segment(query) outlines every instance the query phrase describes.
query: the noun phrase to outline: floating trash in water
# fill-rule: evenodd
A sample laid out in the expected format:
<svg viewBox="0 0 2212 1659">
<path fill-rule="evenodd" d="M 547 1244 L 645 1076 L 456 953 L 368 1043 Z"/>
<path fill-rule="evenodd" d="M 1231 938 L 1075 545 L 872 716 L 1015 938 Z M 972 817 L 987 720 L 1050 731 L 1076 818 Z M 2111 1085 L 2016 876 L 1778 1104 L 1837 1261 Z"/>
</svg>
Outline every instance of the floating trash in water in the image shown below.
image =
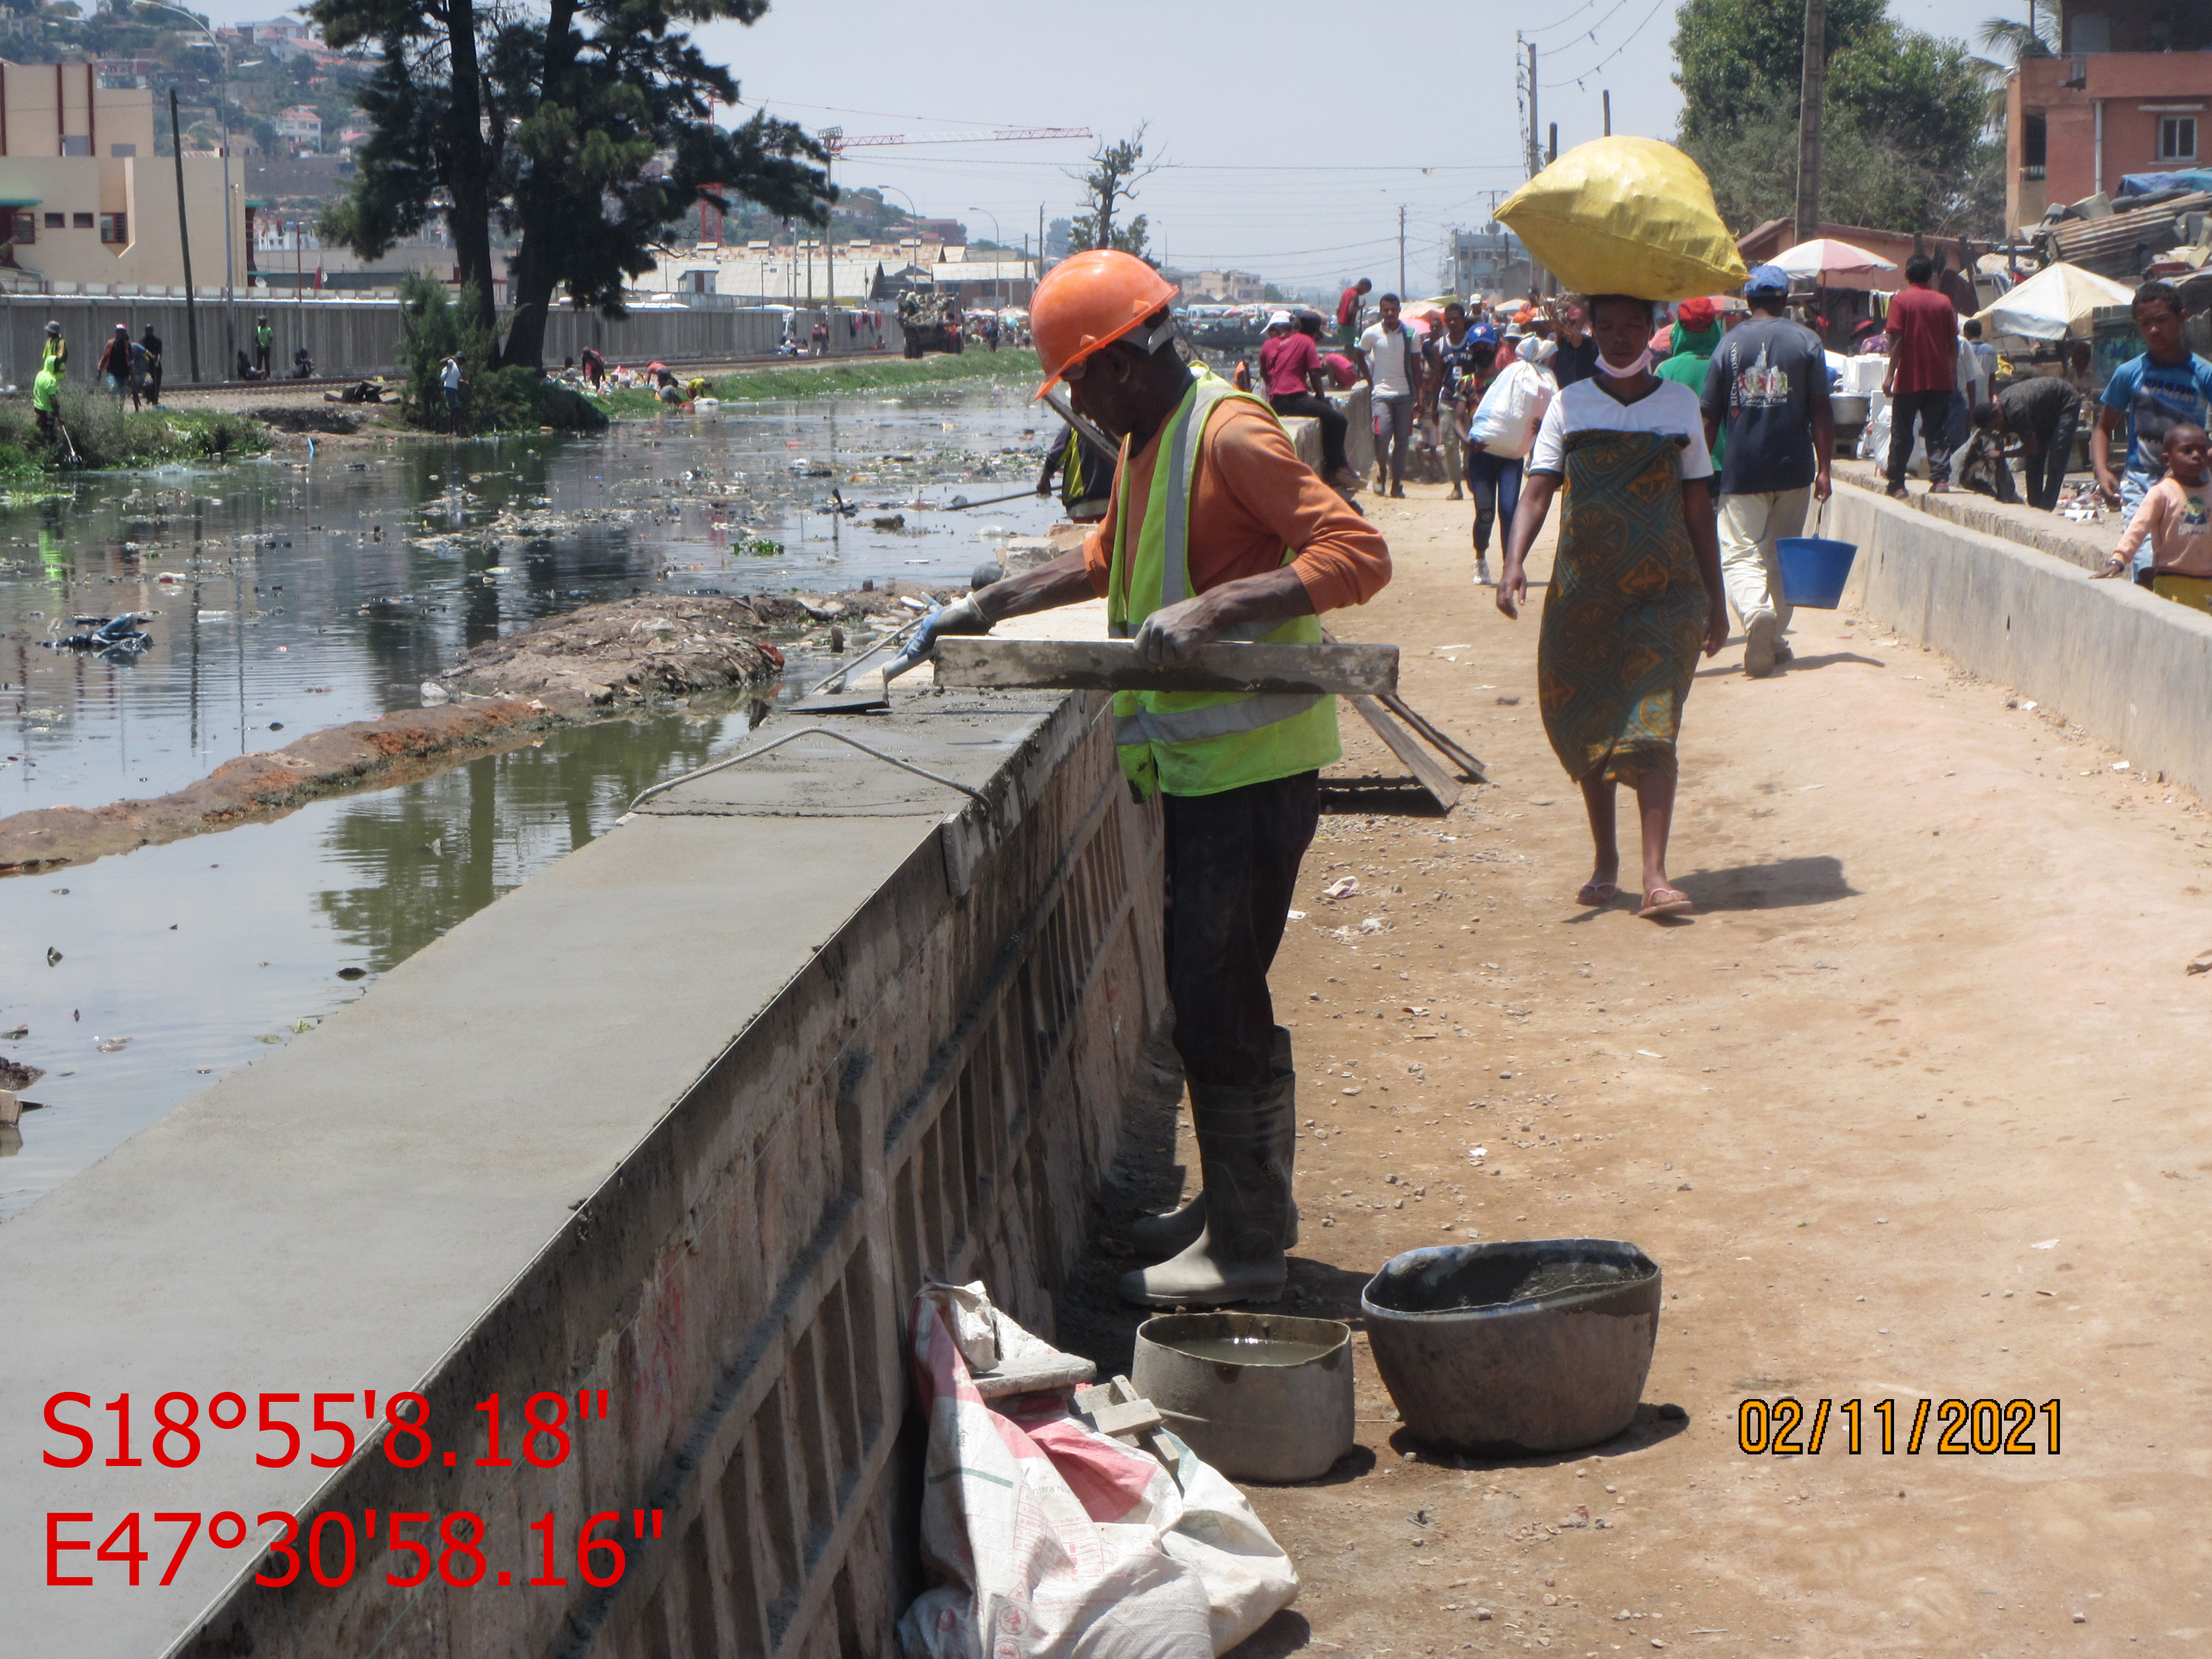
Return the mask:
<svg viewBox="0 0 2212 1659">
<path fill-rule="evenodd" d="M 733 544 L 732 552 L 755 557 L 774 557 L 781 556 L 786 550 L 783 544 L 765 537 L 755 535 L 745 537 Z"/>
<path fill-rule="evenodd" d="M 127 1048 L 131 1041 L 129 1037 L 100 1038 L 95 1037 L 95 1045 L 97 1051 L 104 1054 L 119 1052 Z"/>
<path fill-rule="evenodd" d="M 344 981 L 358 981 L 367 976 L 368 970 L 357 966 L 349 966 L 337 970 L 337 976 Z"/>
</svg>

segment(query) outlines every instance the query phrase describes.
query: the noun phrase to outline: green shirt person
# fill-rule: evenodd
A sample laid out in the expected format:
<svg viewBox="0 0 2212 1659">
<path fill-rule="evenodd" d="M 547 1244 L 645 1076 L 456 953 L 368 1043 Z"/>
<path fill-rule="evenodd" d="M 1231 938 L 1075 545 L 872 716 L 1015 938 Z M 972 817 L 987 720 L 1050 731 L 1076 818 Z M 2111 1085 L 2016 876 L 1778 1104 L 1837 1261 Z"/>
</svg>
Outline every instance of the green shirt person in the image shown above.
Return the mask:
<svg viewBox="0 0 2212 1659">
<path fill-rule="evenodd" d="M 41 435 L 51 435 L 58 418 L 58 390 L 61 378 L 56 361 L 50 357 L 45 361 L 34 379 L 32 392 L 32 404 L 37 425 Z"/>
<path fill-rule="evenodd" d="M 66 374 L 67 344 L 58 321 L 50 321 L 46 326 L 46 337 L 42 350 L 42 366 L 52 365 L 58 374 Z"/>
</svg>

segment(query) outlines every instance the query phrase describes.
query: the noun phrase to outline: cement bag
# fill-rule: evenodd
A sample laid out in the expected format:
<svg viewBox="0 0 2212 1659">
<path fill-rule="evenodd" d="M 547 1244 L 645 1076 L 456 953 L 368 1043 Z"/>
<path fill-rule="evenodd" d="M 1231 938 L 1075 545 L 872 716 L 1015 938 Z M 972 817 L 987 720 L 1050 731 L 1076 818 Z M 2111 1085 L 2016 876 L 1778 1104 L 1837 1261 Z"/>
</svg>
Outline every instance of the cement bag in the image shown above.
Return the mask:
<svg viewBox="0 0 2212 1659">
<path fill-rule="evenodd" d="M 1294 1569 L 1235 1488 L 1174 1438 L 1176 1469 L 1086 1427 L 1060 1395 L 1030 1395 L 988 1405 L 975 1390 L 955 1326 L 972 1349 L 987 1322 L 1003 1350 L 1010 1322 L 990 1311 L 980 1285 L 927 1285 L 914 1302 L 915 1378 L 929 1417 L 922 1520 L 923 1560 L 936 1584 L 911 1604 L 896 1627 L 902 1659 L 1211 1659 L 1243 1639 L 1296 1595 Z"/>
<path fill-rule="evenodd" d="M 1709 182 L 1694 161 L 1672 145 L 1641 137 L 1615 137 L 1591 140 L 1568 151 L 1511 196 L 1495 214 L 1522 240 L 1534 260 L 1554 274 L 1565 287 L 1582 294 L 1623 293 L 1656 301 L 1671 301 L 1737 289 L 1747 276 L 1733 240 L 1718 215 Z"/>
</svg>

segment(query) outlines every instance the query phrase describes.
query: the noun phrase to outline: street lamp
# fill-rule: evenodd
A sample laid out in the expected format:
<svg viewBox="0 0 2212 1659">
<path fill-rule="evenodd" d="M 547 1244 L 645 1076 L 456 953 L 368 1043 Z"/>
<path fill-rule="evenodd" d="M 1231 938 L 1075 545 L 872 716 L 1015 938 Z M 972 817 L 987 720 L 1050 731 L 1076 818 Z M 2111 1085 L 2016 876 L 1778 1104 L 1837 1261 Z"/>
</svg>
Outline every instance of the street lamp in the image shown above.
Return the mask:
<svg viewBox="0 0 2212 1659">
<path fill-rule="evenodd" d="M 999 222 L 991 210 L 972 206 L 967 211 L 983 213 L 993 220 L 994 230 L 993 240 L 994 246 L 994 264 L 995 271 L 1000 264 L 1000 255 L 1003 253 L 1004 245 L 1000 232 Z M 1001 295 L 1000 309 L 1004 310 L 1006 301 L 1006 296 Z"/>
</svg>

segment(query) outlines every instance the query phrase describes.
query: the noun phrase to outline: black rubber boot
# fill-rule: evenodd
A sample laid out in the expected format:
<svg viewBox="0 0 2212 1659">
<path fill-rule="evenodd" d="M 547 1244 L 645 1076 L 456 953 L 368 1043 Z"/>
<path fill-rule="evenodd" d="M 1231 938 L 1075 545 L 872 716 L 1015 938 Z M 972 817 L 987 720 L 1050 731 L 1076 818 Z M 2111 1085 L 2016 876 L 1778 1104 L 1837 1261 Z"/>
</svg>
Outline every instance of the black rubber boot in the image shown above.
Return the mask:
<svg viewBox="0 0 2212 1659">
<path fill-rule="evenodd" d="M 1139 1218 L 1129 1228 L 1129 1242 L 1139 1253 L 1160 1260 L 1177 1254 L 1195 1242 L 1206 1224 L 1206 1194 L 1202 1187 L 1198 1194 L 1175 1211 L 1161 1215 Z M 1283 1115 L 1279 1156 L 1286 1169 L 1295 1164 L 1295 1069 L 1290 1033 L 1282 1026 L 1273 1027 L 1272 1066 L 1278 1084 L 1288 1079 L 1292 1088 L 1290 1110 Z M 1298 1211 L 1293 1202 L 1285 1247 L 1298 1243 Z"/>
<path fill-rule="evenodd" d="M 1193 1085 L 1193 1108 L 1205 1187 L 1205 1224 L 1189 1246 L 1170 1261 L 1123 1275 L 1118 1288 L 1122 1299 L 1139 1306 L 1213 1306 L 1243 1301 L 1273 1301 L 1281 1297 L 1287 1277 L 1285 1255 L 1292 1212 L 1292 1168 L 1280 1150 L 1291 1143 L 1295 1079 L 1283 1076 L 1261 1090 Z"/>
</svg>

